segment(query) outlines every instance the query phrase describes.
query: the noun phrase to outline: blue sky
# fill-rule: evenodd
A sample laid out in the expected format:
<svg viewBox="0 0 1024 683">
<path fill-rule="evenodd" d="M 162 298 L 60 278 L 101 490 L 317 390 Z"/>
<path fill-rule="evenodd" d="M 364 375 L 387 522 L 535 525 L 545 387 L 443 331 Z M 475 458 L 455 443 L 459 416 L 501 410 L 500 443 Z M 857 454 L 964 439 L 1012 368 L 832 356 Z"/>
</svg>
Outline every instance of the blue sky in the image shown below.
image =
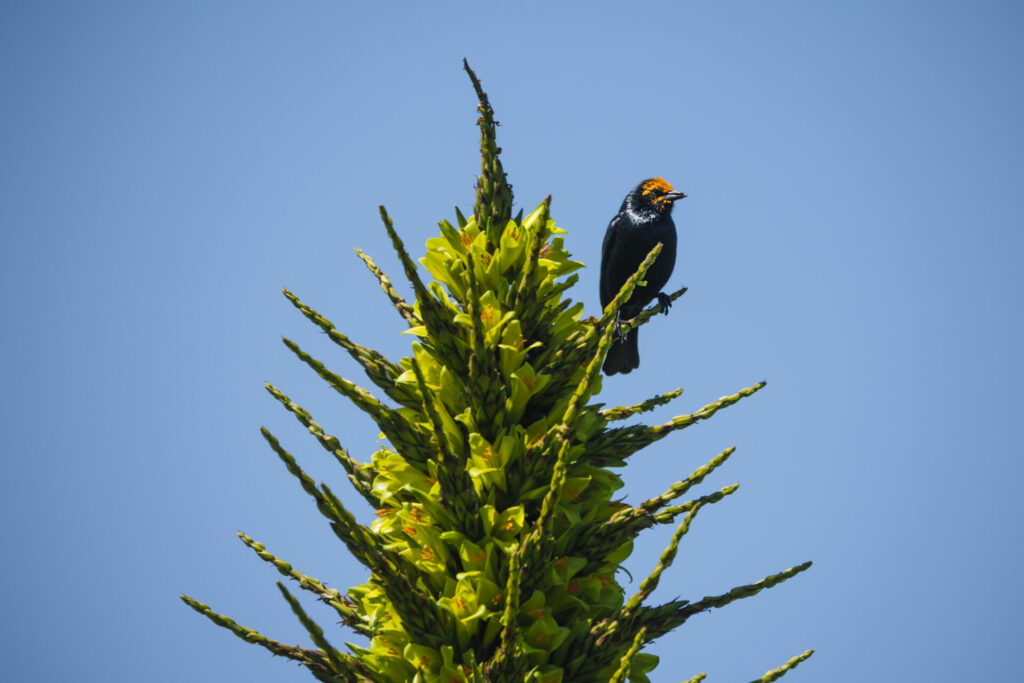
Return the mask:
<svg viewBox="0 0 1024 683">
<path fill-rule="evenodd" d="M 649 650 L 663 657 L 655 681 L 679 681 L 706 670 L 710 681 L 748 681 L 809 647 L 818 652 L 786 681 L 1012 680 L 1019 670 L 1023 518 L 1021 507 L 1021 189 L 1024 183 L 1023 11 L 1011 2 L 711 3 L 550 3 L 416 5 L 331 2 L 7 3 L 0 10 L 0 298 L 3 322 L 0 412 L 3 616 L 0 631 L 6 678 L 19 681 L 301 681 L 305 672 L 216 628 L 178 602 L 184 591 L 279 641 L 309 642 L 272 584 L 279 576 L 234 538 L 240 528 L 304 571 L 344 588 L 365 578 L 259 438 L 260 423 L 274 430 L 316 478 L 343 481 L 313 441 L 261 388 L 269 379 L 307 407 L 358 457 L 368 458 L 378 432 L 292 358 L 278 338 L 293 337 L 349 376 L 362 376 L 278 294 L 285 284 L 357 340 L 398 358 L 409 350 L 401 323 L 351 249 L 362 246 L 399 282 L 401 273 L 375 216 L 383 201 L 414 253 L 457 205 L 470 208 L 478 165 L 473 93 L 459 63 L 467 56 L 491 96 L 517 205 L 529 210 L 549 193 L 574 255 L 589 265 L 573 295 L 596 312 L 600 238 L 625 193 L 641 179 L 659 174 L 690 195 L 675 211 L 681 250 L 671 285 L 691 288 L 670 314 L 643 329 L 640 371 L 604 381 L 606 401 L 625 405 L 682 385 L 685 395 L 653 417 L 660 421 L 767 378 L 764 392 L 637 455 L 625 476 L 629 501 L 653 496 L 731 444 L 739 450 L 703 488 L 741 482 L 740 492 L 700 516 L 654 598 L 701 598 L 812 558 L 813 570 L 774 590 L 694 619 Z M 645 575 L 672 532 L 664 528 L 639 544 L 629 567 Z"/>
</svg>

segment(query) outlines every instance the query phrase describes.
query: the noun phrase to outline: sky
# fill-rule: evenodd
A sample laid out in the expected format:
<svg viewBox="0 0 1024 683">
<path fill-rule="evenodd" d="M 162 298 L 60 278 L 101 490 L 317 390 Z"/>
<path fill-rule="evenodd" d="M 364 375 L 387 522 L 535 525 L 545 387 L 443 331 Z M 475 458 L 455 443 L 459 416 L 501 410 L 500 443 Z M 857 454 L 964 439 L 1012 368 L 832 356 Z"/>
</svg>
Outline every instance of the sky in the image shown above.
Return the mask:
<svg viewBox="0 0 1024 683">
<path fill-rule="evenodd" d="M 312 412 L 357 458 L 368 459 L 376 443 L 376 428 L 292 357 L 279 338 L 286 334 L 354 380 L 363 374 L 279 295 L 286 285 L 357 341 L 397 359 L 409 352 L 410 337 L 352 248 L 363 247 L 402 288 L 406 287 L 376 214 L 384 202 L 414 256 L 456 205 L 470 209 L 478 164 L 475 98 L 460 61 L 468 57 L 491 97 L 517 206 L 529 211 L 548 195 L 574 257 L 589 265 L 571 294 L 596 314 L 601 236 L 627 191 L 643 178 L 661 175 L 690 196 L 675 208 L 680 252 L 669 288 L 690 287 L 672 310 L 640 331 L 640 370 L 605 380 L 601 401 L 624 406 L 681 386 L 684 396 L 650 416 L 657 423 L 766 378 L 766 390 L 635 455 L 624 474 L 628 502 L 651 498 L 731 444 L 738 450 L 701 488 L 702 494 L 739 481 L 739 492 L 699 516 L 652 600 L 701 599 L 811 559 L 811 570 L 769 592 L 696 617 L 647 649 L 663 659 L 652 680 L 677 682 L 704 671 L 710 681 L 749 681 L 810 647 L 817 653 L 786 681 L 1011 680 L 1019 674 L 1024 526 L 1021 504 L 1022 228 L 1018 206 L 1024 181 L 1024 8 L 1013 2 L 444 3 L 254 2 L 0 3 L 0 357 L 1 654 L 10 681 L 305 681 L 306 671 L 216 627 L 179 602 L 182 591 L 274 639 L 310 642 L 273 585 L 280 576 L 234 537 L 241 529 L 302 570 L 342 589 L 366 578 L 261 440 L 258 425 L 270 427 L 314 477 L 343 487 L 344 479 L 311 438 L 261 387 L 270 380 Z M 673 530 L 665 527 L 643 538 L 627 566 L 637 580 L 651 570 Z M 306 599 L 337 644 L 353 637 L 332 628 L 332 613 Z M 345 499 L 365 522 L 371 514 L 353 494 Z"/>
</svg>

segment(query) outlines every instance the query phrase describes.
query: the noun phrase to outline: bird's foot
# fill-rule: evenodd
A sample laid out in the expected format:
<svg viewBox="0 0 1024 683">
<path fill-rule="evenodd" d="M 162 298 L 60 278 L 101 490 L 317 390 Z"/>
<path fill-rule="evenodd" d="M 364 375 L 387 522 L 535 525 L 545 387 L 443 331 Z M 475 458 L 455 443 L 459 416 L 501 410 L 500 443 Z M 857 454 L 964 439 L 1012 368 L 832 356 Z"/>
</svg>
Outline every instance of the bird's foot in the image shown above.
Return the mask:
<svg viewBox="0 0 1024 683">
<path fill-rule="evenodd" d="M 657 295 L 658 300 L 661 307 L 661 312 L 666 315 L 667 315 L 672 303 L 671 298 L 663 292 L 659 292 Z"/>
<path fill-rule="evenodd" d="M 621 312 L 617 312 L 614 322 L 615 328 L 615 333 L 618 341 L 622 343 L 625 339 L 625 335 L 622 331 L 622 327 Z"/>
</svg>

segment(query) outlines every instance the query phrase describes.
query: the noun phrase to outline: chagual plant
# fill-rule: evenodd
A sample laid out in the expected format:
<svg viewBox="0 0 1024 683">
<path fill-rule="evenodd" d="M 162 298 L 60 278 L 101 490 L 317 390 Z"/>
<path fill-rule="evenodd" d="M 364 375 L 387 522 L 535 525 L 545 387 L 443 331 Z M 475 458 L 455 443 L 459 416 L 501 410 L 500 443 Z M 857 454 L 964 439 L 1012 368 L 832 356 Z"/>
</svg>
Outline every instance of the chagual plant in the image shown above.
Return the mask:
<svg viewBox="0 0 1024 683">
<path fill-rule="evenodd" d="M 657 426 L 616 424 L 669 402 L 683 393 L 678 389 L 629 407 L 606 408 L 591 402 L 601 389 L 600 367 L 614 335 L 649 321 L 658 304 L 616 329 L 616 313 L 661 250 L 656 247 L 599 318 L 581 319 L 582 305 L 565 296 L 578 279 L 562 231 L 549 216 L 550 196 L 528 215 L 511 218 L 513 196 L 500 162 L 492 110 L 475 74 L 465 65 L 479 100 L 482 164 L 472 216 L 456 211 L 456 225 L 444 220 L 420 262 L 434 280 L 425 281 L 382 206 L 379 213 L 416 297 L 409 304 L 369 256 L 356 250 L 416 339 L 410 356 L 397 363 L 355 342 L 287 289 L 286 298 L 356 361 L 386 400 L 338 375 L 287 338 L 283 342 L 304 363 L 376 422 L 387 441 L 366 464 L 357 460 L 305 410 L 274 385 L 266 388 L 340 464 L 353 488 L 377 513 L 371 526 L 360 525 L 329 486 L 315 483 L 267 429 L 264 438 L 350 551 L 371 572 L 368 581 L 343 592 L 297 570 L 244 533 L 241 540 L 286 577 L 333 609 L 333 617 L 370 642 L 339 651 L 283 582 L 277 586 L 312 640 L 313 648 L 285 645 L 239 625 L 189 596 L 181 596 L 190 607 L 249 642 L 301 663 L 319 680 L 429 683 L 646 681 L 658 658 L 640 650 L 695 615 L 774 586 L 809 568 L 808 562 L 712 597 L 645 606 L 699 510 L 736 492 L 738 484 L 677 503 L 732 455 L 730 447 L 661 494 L 632 506 L 613 498 L 623 484 L 614 470 L 639 450 L 762 389 L 763 381 Z M 641 530 L 678 521 L 676 531 L 655 567 L 628 598 L 616 575 Z M 773 681 L 811 655 L 809 650 L 758 680 Z"/>
</svg>

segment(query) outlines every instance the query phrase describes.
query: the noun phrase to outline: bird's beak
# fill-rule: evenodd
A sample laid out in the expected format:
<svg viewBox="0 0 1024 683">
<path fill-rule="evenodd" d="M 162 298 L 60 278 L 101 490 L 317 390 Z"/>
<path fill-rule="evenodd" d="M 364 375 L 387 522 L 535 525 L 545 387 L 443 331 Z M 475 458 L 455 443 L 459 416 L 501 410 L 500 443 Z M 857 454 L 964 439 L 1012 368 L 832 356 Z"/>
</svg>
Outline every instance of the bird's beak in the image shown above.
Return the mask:
<svg viewBox="0 0 1024 683">
<path fill-rule="evenodd" d="M 682 192 L 674 191 L 668 193 L 664 195 L 664 199 L 673 202 L 677 200 L 682 199 L 687 197 L 686 193 Z"/>
</svg>

